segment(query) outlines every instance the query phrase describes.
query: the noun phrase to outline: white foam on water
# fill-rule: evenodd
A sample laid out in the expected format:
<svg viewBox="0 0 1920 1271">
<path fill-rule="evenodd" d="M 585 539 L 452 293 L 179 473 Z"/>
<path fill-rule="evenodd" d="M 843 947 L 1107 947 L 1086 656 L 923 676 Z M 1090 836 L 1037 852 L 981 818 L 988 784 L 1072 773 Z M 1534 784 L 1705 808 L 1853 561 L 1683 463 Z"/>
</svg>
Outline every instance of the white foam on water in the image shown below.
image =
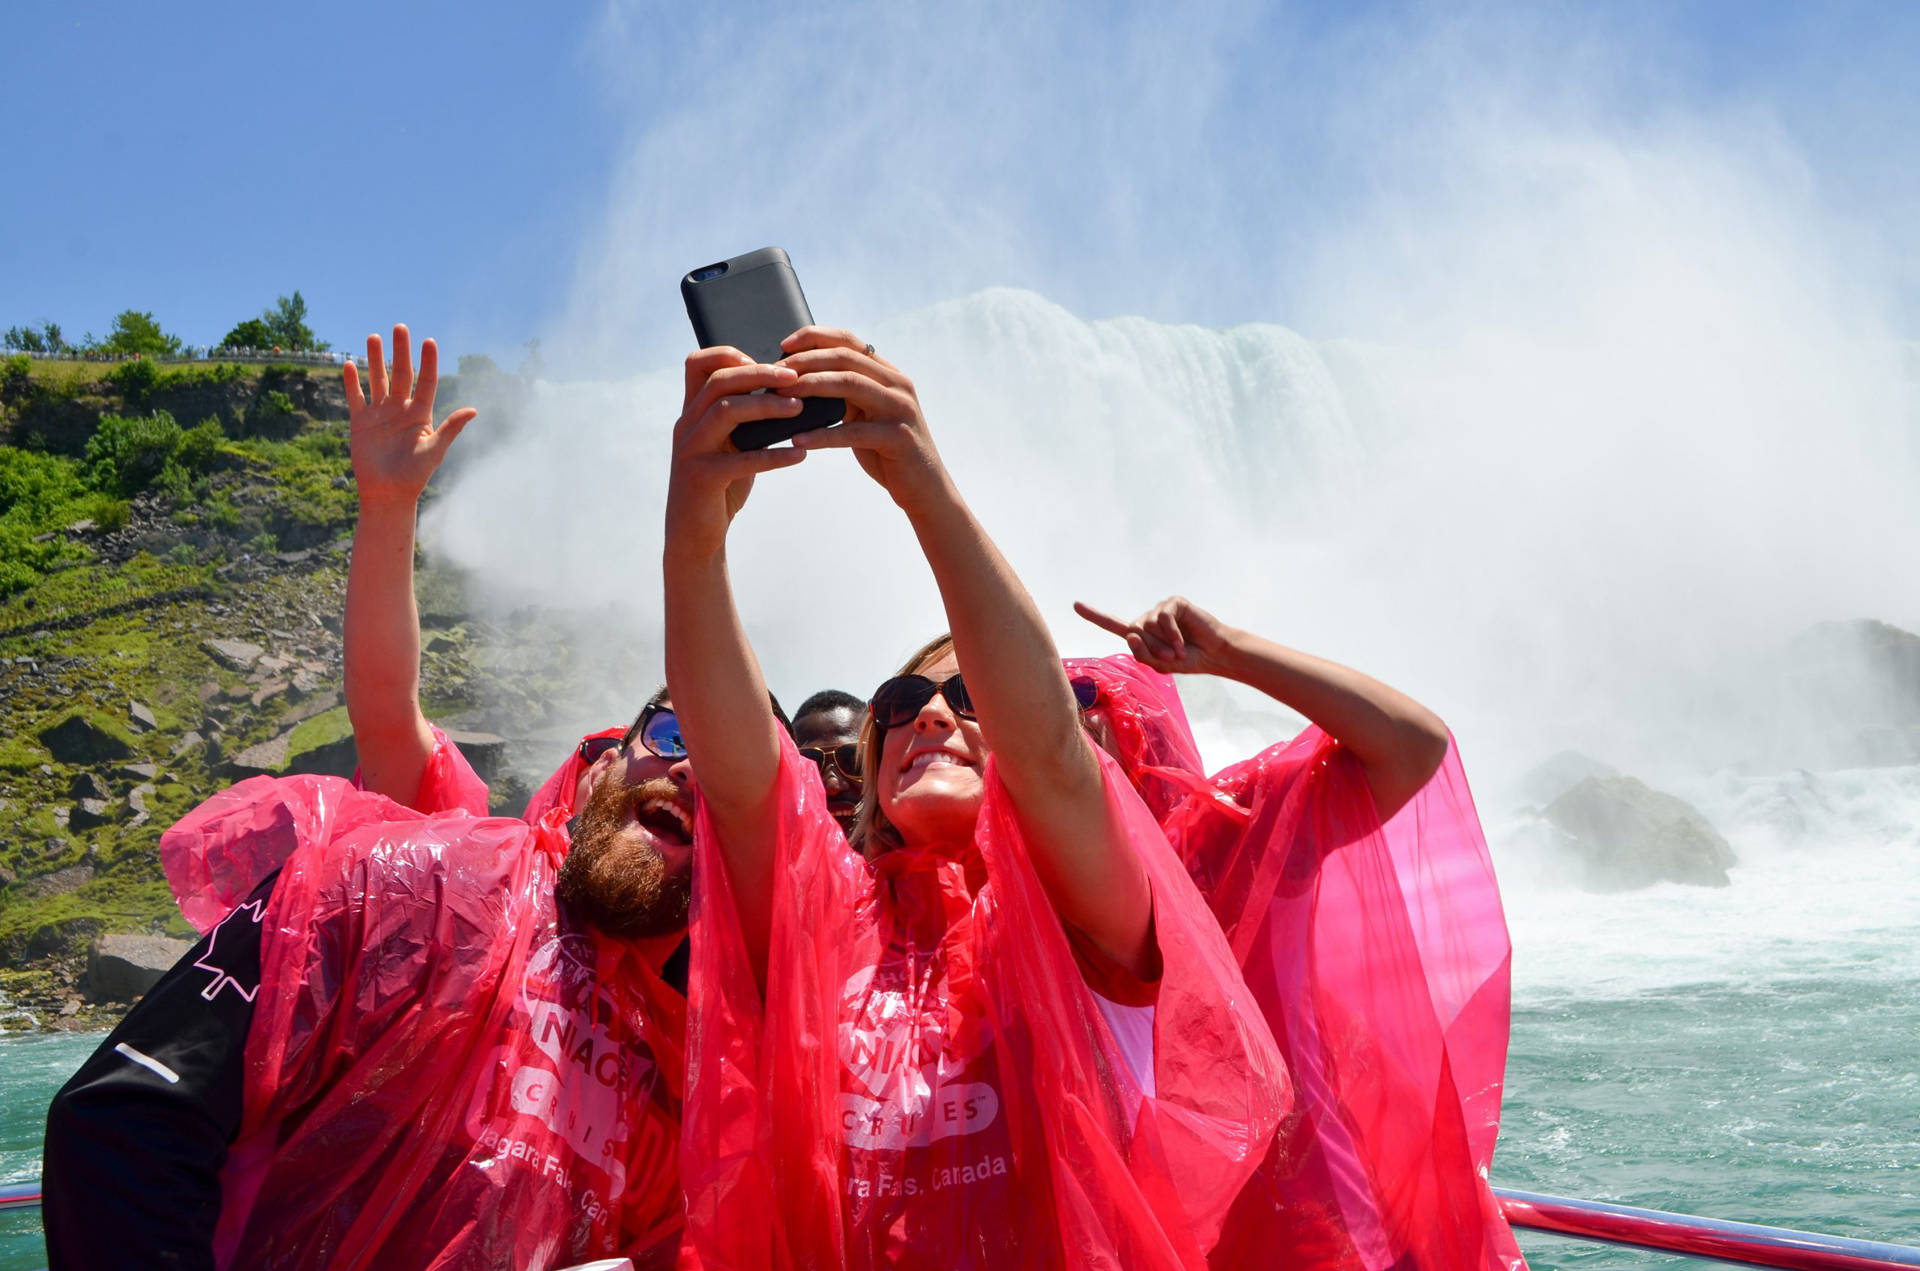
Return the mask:
<svg viewBox="0 0 1920 1271">
<path fill-rule="evenodd" d="M 1722 830 L 1740 859 L 1727 889 L 1665 884 L 1630 893 L 1595 895 L 1571 886 L 1530 881 L 1514 820 L 1496 820 L 1489 828 L 1515 948 L 1515 1000 L 1532 1005 L 1558 998 L 1627 996 L 1712 985 L 1786 991 L 1804 979 L 1915 982 L 1920 976 L 1920 846 L 1920 766 L 1821 773 L 1803 771 L 1759 776 L 1721 773 L 1676 788 Z"/>
</svg>

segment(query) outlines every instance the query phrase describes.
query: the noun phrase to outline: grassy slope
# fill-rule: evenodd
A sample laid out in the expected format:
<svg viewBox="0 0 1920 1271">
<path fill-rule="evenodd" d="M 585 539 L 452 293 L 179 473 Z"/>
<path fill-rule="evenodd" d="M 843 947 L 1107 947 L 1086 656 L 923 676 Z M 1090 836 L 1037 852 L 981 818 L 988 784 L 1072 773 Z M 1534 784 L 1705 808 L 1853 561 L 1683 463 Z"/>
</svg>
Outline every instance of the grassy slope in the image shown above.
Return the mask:
<svg viewBox="0 0 1920 1271">
<path fill-rule="evenodd" d="M 244 748 L 289 733 L 295 755 L 349 735 L 340 690 L 339 628 L 349 537 L 356 506 L 338 386 L 280 366 L 163 378 L 146 402 L 128 401 L 96 365 L 36 362 L 28 387 L 15 380 L 0 407 L 0 519 L 35 556 L 0 579 L 0 1003 L 28 1001 L 45 1021 L 69 1006 L 91 936 L 112 930 L 188 935 L 163 878 L 156 849 L 164 828 L 236 777 L 229 764 Z M 532 623 L 508 632 L 469 624 L 457 581 L 423 571 L 420 600 L 430 628 L 423 668 L 423 705 L 440 721 L 539 720 L 550 710 L 553 662 L 565 660 L 564 635 Z M 83 451 L 103 414 L 138 414 L 171 392 L 173 401 L 212 402 L 223 430 L 216 451 L 185 481 L 124 497 L 97 490 Z M 124 742 L 128 757 L 89 765 L 56 761 L 38 734 L 75 713 Z M 79 830 L 60 818 L 76 809 L 74 782 L 88 773 L 107 788 L 108 824 Z M 287 666 L 235 671 L 204 647 L 213 639 L 247 640 Z M 303 409 L 274 415 L 264 436 L 254 426 L 261 403 L 280 388 L 293 392 Z M 36 502 L 5 482 L 9 450 L 45 494 Z M 496 783 L 496 811 L 516 810 L 527 789 L 505 779 Z M 133 701 L 150 709 L 157 726 L 143 731 L 129 716 Z M 148 817 L 140 821 L 127 796 L 141 785 Z M 89 1008 L 62 1021 L 81 1026 L 102 1022 Z M 152 779 L 127 770 L 136 763 L 156 766 Z"/>
<path fill-rule="evenodd" d="M 59 547 L 24 587 L 18 574 L 0 602 L 0 951 L 0 991 L 20 989 L 25 966 L 70 966 L 90 935 L 104 930 L 136 930 L 188 935 L 163 880 L 156 851 L 160 831 L 229 779 L 222 763 L 246 746 L 285 731 L 284 717 L 339 688 L 337 621 L 346 559 L 340 545 L 355 511 L 342 420 L 304 416 L 279 421 L 279 437 L 226 436 L 213 467 L 179 498 L 136 493 L 120 528 L 67 530 L 71 505 L 47 509 L 48 524 L 26 526 Z M 0 416 L 0 438 L 46 451 L 46 439 L 20 435 L 24 408 L 54 400 L 69 412 L 136 413 L 139 405 L 116 398 L 98 365 L 38 362 L 28 403 L 18 391 Z M 218 662 L 202 645 L 213 637 L 249 640 L 310 667 L 302 691 L 283 690 L 255 704 L 260 685 Z M 125 742 L 128 758 L 91 764 L 61 764 L 38 739 L 40 731 L 76 713 Z M 61 821 L 84 771 L 108 788 L 109 824 L 78 830 Z M 284 542 L 324 544 L 304 559 L 282 560 L 272 554 Z M 129 718 L 132 701 L 150 708 L 158 727 L 144 731 Z M 139 821 L 126 796 L 140 785 L 148 816 Z M 83 472 L 82 458 L 55 454 L 46 459 Z M 151 781 L 126 769 L 140 762 L 157 766 Z M 228 374 L 221 382 L 245 393 L 250 382 Z M 216 746 L 191 743 L 219 732 Z"/>
</svg>

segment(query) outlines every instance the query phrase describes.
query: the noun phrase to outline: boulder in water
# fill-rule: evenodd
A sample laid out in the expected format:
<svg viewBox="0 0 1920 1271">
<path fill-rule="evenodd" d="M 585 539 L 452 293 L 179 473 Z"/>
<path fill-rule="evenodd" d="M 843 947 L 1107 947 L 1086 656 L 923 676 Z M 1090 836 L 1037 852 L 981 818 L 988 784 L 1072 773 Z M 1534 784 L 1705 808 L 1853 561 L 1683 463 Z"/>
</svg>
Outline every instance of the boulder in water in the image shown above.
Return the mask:
<svg viewBox="0 0 1920 1271">
<path fill-rule="evenodd" d="M 99 937 L 93 944 L 89 954 L 87 975 L 89 992 L 97 999 L 118 1002 L 131 1002 L 143 995 L 193 947 L 188 941 L 156 936 L 112 934 Z"/>
<path fill-rule="evenodd" d="M 1635 778 L 1589 776 L 1550 803 L 1544 815 L 1581 860 L 1584 885 L 1598 891 L 1629 890 L 1665 881 L 1722 888 L 1731 884 L 1726 870 L 1738 862 L 1729 844 L 1697 810 L 1680 798 L 1651 789 Z"/>
<path fill-rule="evenodd" d="M 1880 621 L 1858 620 L 1817 624 L 1791 641 L 1784 652 L 1778 673 L 1781 687 L 1780 711 L 1765 761 L 1771 766 L 1809 767 L 1818 770 L 1920 764 L 1920 636 Z"/>
</svg>

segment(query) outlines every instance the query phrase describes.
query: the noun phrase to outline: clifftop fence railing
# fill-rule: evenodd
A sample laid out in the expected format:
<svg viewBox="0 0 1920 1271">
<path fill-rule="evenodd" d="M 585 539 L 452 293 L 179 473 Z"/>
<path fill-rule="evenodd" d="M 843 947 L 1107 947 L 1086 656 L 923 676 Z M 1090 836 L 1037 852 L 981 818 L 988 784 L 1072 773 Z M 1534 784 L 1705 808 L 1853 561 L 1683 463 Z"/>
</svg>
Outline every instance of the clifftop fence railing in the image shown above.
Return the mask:
<svg viewBox="0 0 1920 1271">
<path fill-rule="evenodd" d="M 24 355 L 37 361 L 111 364 L 142 360 L 151 361 L 160 366 L 189 365 L 228 362 L 264 364 L 287 364 L 335 367 L 342 365 L 346 356 L 343 352 L 305 352 L 232 348 L 226 347 L 190 346 L 173 355 L 162 356 L 65 350 L 55 353 L 0 347 L 0 356 Z"/>
</svg>

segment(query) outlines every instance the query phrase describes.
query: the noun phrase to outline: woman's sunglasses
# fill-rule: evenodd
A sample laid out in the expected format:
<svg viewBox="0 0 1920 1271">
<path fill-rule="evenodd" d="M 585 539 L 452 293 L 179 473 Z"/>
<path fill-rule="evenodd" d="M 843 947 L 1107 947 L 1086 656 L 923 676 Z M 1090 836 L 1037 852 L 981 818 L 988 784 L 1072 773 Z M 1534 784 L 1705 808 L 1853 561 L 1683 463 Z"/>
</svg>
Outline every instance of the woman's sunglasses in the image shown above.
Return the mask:
<svg viewBox="0 0 1920 1271">
<path fill-rule="evenodd" d="M 848 743 L 829 748 L 799 747 L 800 756 L 816 764 L 825 776 L 829 763 L 835 768 L 846 783 L 855 786 L 862 785 L 857 743 Z"/>
<path fill-rule="evenodd" d="M 876 691 L 870 704 L 870 711 L 877 726 L 883 730 L 907 725 L 937 694 L 944 697 L 949 707 L 963 719 L 978 720 L 962 675 L 956 674 L 939 683 L 914 673 L 895 677 L 883 683 Z M 1069 680 L 1077 705 L 1083 711 L 1091 709 L 1099 702 L 1098 683 L 1090 676 L 1073 676 Z"/>
<path fill-rule="evenodd" d="M 659 758 L 673 760 L 685 758 L 688 753 L 674 713 L 670 707 L 649 704 L 642 712 L 636 725 L 623 737 L 603 736 L 586 738 L 580 743 L 577 753 L 583 762 L 590 765 L 609 750 L 621 747 L 636 739 L 650 753 Z"/>
</svg>

